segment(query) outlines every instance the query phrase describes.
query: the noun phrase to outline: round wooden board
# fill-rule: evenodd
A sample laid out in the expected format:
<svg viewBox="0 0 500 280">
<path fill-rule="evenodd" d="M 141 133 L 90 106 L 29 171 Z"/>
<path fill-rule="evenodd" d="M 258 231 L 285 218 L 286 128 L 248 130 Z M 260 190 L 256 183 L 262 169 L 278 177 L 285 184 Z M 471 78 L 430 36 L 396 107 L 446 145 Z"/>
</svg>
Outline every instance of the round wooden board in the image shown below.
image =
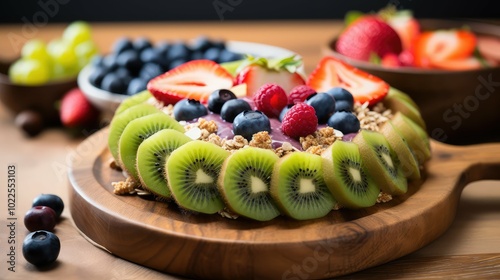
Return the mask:
<svg viewBox="0 0 500 280">
<path fill-rule="evenodd" d="M 328 278 L 355 272 L 393 260 L 417 250 L 435 239 L 448 228 L 454 217 L 458 200 L 464 186 L 473 181 L 484 179 L 500 179 L 500 144 L 486 144 L 464 147 L 454 147 L 432 141 L 433 157 L 426 165 L 426 179 L 410 184 L 408 193 L 389 202 L 365 209 L 333 211 L 324 218 L 307 221 L 298 221 L 285 217 L 280 217 L 268 222 L 257 222 L 242 218 L 232 220 L 216 215 L 195 214 L 181 211 L 174 205 L 145 199 L 138 196 L 118 196 L 113 194 L 112 182 L 124 180 L 123 174 L 110 168 L 109 164 L 112 158 L 107 148 L 108 129 L 103 129 L 87 139 L 75 150 L 69 170 L 69 177 L 71 185 L 70 206 L 72 217 L 79 230 L 88 238 L 111 253 L 128 260 L 163 272 L 195 278 L 214 279 L 306 279 Z"/>
</svg>

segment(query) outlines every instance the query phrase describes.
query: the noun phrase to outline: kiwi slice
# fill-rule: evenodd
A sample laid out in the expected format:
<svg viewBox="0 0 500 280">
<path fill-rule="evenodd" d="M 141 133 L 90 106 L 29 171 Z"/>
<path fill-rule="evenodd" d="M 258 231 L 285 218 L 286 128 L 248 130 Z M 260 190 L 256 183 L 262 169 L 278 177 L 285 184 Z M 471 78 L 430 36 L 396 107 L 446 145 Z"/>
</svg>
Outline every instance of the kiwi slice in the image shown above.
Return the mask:
<svg viewBox="0 0 500 280">
<path fill-rule="evenodd" d="M 272 219 L 279 215 L 280 213 L 269 192 L 271 176 L 274 165 L 279 158 L 273 151 L 254 147 L 247 147 L 238 150 L 225 160 L 221 170 L 217 184 L 220 192 L 228 207 L 232 211 L 242 216 L 261 221 L 267 221 Z"/>
<path fill-rule="evenodd" d="M 398 132 L 396 128 L 391 121 L 387 121 L 380 129 L 380 133 L 382 133 L 385 137 L 391 147 L 396 153 L 398 157 L 402 167 L 405 177 L 411 180 L 417 180 L 421 177 L 419 165 L 418 161 L 412 151 L 404 137 Z"/>
<path fill-rule="evenodd" d="M 123 131 L 129 122 L 137 118 L 156 113 L 160 112 L 157 108 L 152 105 L 146 104 L 140 104 L 127 109 L 120 114 L 113 117 L 109 126 L 108 145 L 110 151 L 117 164 L 121 166 L 119 158 L 119 154 L 118 145 L 121 134 L 122 135 Z"/>
<path fill-rule="evenodd" d="M 394 195 L 398 195 L 406 193 L 407 189 L 407 180 L 403 173 L 398 157 L 385 138 L 381 133 L 367 130 L 361 130 L 353 139 L 353 143 L 357 144 L 359 148 L 362 160 L 366 164 L 368 172 L 378 186 L 386 193 Z"/>
<path fill-rule="evenodd" d="M 190 210 L 203 213 L 212 214 L 222 210 L 225 206 L 221 196 L 217 188 L 217 182 L 220 171 L 225 159 L 229 156 L 229 152 L 212 143 L 199 140 L 195 140 L 187 143 L 172 152 L 166 163 L 166 171 L 168 184 L 174 199 L 180 207 Z"/>
<path fill-rule="evenodd" d="M 119 140 L 119 156 L 123 169 L 128 173 L 130 177 L 137 181 L 139 181 L 136 165 L 137 151 L 140 144 L 155 133 L 161 130 L 170 128 L 184 133 L 184 127 L 171 117 L 161 112 L 145 116 L 132 120 L 125 128 Z"/>
<path fill-rule="evenodd" d="M 136 160 L 138 176 L 143 187 L 159 197 L 168 198 L 171 196 L 170 190 L 168 187 L 165 169 L 165 162 L 173 151 L 192 139 L 177 130 L 169 129 L 165 129 L 159 131 L 143 141 L 138 147 Z"/>
<path fill-rule="evenodd" d="M 146 90 L 143 91 L 138 93 L 124 100 L 115 111 L 115 115 L 117 115 L 131 107 L 139 104 L 143 103 L 153 96 L 150 91 Z"/>
<path fill-rule="evenodd" d="M 403 92 L 398 89 L 391 87 L 390 88 L 386 97 L 387 98 L 394 98 L 406 101 L 407 103 L 413 107 L 414 107 L 414 109 L 419 111 L 419 107 L 411 97 L 407 94 Z"/>
<path fill-rule="evenodd" d="M 421 128 L 426 129 L 426 125 L 418 109 L 410 104 L 407 100 L 398 98 L 391 97 L 390 95 L 385 98 L 383 102 L 385 106 L 395 112 L 399 112 L 403 114 L 412 120 L 420 126 Z"/>
<path fill-rule="evenodd" d="M 323 178 L 322 164 L 322 160 L 321 156 L 304 152 L 294 152 L 280 158 L 274 166 L 271 179 L 271 186 L 270 191 L 273 198 L 283 213 L 295 219 L 300 220 L 312 219 L 322 217 L 328 214 L 332 209 L 336 202 L 327 187 Z"/>
<path fill-rule="evenodd" d="M 410 119 L 401 113 L 397 112 L 393 117 L 391 121 L 397 130 L 405 139 L 408 143 L 419 163 L 421 165 L 427 160 L 431 157 L 431 153 L 428 144 L 426 144 L 428 137 L 422 138 L 417 131 L 416 128 L 418 125 L 414 124 Z"/>
<path fill-rule="evenodd" d="M 365 165 L 361 158 L 358 146 L 352 142 L 336 141 L 322 153 L 324 179 L 327 186 L 339 204 L 348 208 L 359 208 L 371 206 L 375 204 L 380 192 L 380 189 L 369 175 Z"/>
</svg>

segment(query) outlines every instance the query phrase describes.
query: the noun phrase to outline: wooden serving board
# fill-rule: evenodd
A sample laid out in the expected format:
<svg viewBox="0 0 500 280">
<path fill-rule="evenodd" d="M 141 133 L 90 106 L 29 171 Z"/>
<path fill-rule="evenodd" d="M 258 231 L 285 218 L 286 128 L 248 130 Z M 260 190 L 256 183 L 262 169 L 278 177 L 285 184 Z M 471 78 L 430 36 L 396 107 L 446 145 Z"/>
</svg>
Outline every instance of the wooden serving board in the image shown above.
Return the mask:
<svg viewBox="0 0 500 280">
<path fill-rule="evenodd" d="M 433 157 L 426 165 L 426 178 L 410 184 L 408 193 L 389 202 L 365 209 L 333 211 L 324 218 L 307 221 L 298 221 L 285 217 L 280 217 L 268 222 L 258 222 L 240 218 L 232 220 L 216 215 L 193 214 L 180 211 L 175 205 L 145 199 L 138 196 L 116 196 L 110 182 L 124 180 L 123 174 L 109 167 L 111 156 L 107 149 L 108 130 L 104 129 L 91 136 L 78 147 L 69 170 L 69 177 L 72 187 L 70 193 L 70 207 L 73 220 L 81 233 L 100 247 L 121 258 L 164 272 L 193 278 L 226 279 L 310 279 L 327 278 L 347 274 L 385 263 L 410 253 L 433 241 L 449 227 L 454 218 L 459 198 L 464 187 L 471 182 L 483 179 L 500 179 L 500 144 L 487 144 L 459 147 L 432 142 Z"/>
</svg>

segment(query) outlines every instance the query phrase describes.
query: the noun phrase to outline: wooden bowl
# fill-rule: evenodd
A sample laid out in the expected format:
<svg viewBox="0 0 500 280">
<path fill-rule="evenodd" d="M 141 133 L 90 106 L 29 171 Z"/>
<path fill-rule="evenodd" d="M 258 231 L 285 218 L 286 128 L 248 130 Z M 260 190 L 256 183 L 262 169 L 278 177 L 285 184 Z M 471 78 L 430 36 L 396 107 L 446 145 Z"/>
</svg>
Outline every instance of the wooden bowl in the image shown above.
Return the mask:
<svg viewBox="0 0 500 280">
<path fill-rule="evenodd" d="M 406 92 L 416 101 L 427 124 L 428 131 L 431 137 L 442 142 L 454 144 L 465 144 L 495 141 L 500 140 L 500 130 L 498 129 L 500 121 L 500 111 L 498 107 L 500 103 L 500 67 L 495 67 L 475 70 L 459 71 L 434 70 L 405 67 L 397 68 L 387 68 L 372 63 L 351 59 L 336 52 L 332 46 L 335 46 L 336 38 L 333 38 L 323 50 L 323 54 L 336 57 L 356 67 L 381 78 L 394 87 Z M 500 26 L 485 23 L 473 22 L 463 22 L 444 20 L 421 20 L 422 30 L 446 29 L 467 26 L 475 33 L 481 36 L 490 36 L 500 38 Z M 497 53 L 500 57 L 500 48 Z"/>
<path fill-rule="evenodd" d="M 0 65 L 0 100 L 4 105 L 14 116 L 26 110 L 31 110 L 39 113 L 45 124 L 50 124 L 57 123 L 59 118 L 58 116 L 57 103 L 67 91 L 77 86 L 76 78 L 50 82 L 42 85 L 33 86 L 25 85 L 20 85 L 12 83 L 7 75 L 11 62 L 2 62 Z"/>
</svg>

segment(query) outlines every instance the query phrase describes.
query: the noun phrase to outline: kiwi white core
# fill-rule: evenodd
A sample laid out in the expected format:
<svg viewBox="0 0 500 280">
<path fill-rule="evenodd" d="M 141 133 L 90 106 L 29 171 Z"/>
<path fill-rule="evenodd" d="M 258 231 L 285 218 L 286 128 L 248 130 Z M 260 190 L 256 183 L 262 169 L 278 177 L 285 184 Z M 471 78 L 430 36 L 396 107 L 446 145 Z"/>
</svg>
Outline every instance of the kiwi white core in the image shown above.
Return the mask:
<svg viewBox="0 0 500 280">
<path fill-rule="evenodd" d="M 382 152 L 382 157 L 385 162 L 392 168 L 394 168 L 394 166 L 391 158 L 390 155 L 383 153 Z"/>
<path fill-rule="evenodd" d="M 316 189 L 312 179 L 301 178 L 300 181 L 300 185 L 299 192 L 302 193 L 308 193 L 316 191 L 314 190 Z"/>
<path fill-rule="evenodd" d="M 214 180 L 211 176 L 207 175 L 201 168 L 196 171 L 196 178 L 195 183 L 199 184 L 208 183 L 213 183 L 214 181 Z"/>
<path fill-rule="evenodd" d="M 257 193 L 261 192 L 266 191 L 268 190 L 267 186 L 260 178 L 255 176 L 251 176 L 251 189 L 253 193 Z"/>
<path fill-rule="evenodd" d="M 359 170 L 351 167 L 349 168 L 349 172 L 351 176 L 354 181 L 358 182 L 362 181 L 361 176 L 361 174 Z"/>
</svg>

